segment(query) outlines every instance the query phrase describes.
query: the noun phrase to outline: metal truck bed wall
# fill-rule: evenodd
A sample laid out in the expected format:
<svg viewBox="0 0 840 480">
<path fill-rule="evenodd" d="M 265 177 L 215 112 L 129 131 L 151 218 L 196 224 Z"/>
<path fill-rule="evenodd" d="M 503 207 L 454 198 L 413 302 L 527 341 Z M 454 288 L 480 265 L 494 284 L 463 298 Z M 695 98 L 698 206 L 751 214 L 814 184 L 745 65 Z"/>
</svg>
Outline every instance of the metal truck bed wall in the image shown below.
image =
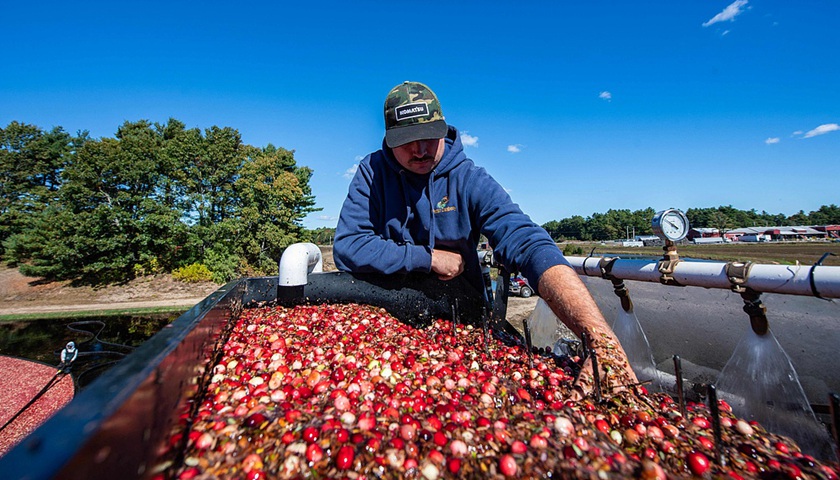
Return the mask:
<svg viewBox="0 0 840 480">
<path fill-rule="evenodd" d="M 164 445 L 189 399 L 198 391 L 204 369 L 217 347 L 225 341 L 227 328 L 243 309 L 277 301 L 285 306 L 306 303 L 364 303 L 382 307 L 401 320 L 423 325 L 435 318 L 451 318 L 453 305 L 457 305 L 458 315 L 466 320 L 480 318 L 483 306 L 468 299 L 481 298 L 464 283 L 453 281 L 445 283 L 427 276 L 395 276 L 359 275 L 331 272 L 310 275 L 308 285 L 296 287 L 278 287 L 277 277 L 240 279 L 223 286 L 162 330 L 90 385 L 65 407 L 0 460 L 2 479 L 51 479 L 141 478 L 150 475 L 160 460 Z"/>
</svg>

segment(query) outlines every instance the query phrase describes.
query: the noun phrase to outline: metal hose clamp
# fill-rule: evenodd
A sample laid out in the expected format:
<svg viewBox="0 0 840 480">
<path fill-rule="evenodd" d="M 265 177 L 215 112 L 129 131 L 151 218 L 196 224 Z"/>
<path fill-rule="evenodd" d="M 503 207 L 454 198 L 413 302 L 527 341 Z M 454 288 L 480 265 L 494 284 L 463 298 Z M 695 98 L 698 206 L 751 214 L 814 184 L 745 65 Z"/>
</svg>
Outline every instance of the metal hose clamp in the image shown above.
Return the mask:
<svg viewBox="0 0 840 480">
<path fill-rule="evenodd" d="M 657 264 L 657 269 L 660 274 L 660 284 L 672 286 L 684 286 L 675 279 L 673 275 L 676 265 L 681 262 L 679 255 L 676 250 L 676 247 L 672 242 L 663 247 L 664 254 Z"/>
<path fill-rule="evenodd" d="M 745 262 L 728 262 L 725 267 L 725 272 L 728 279 L 732 285 L 731 290 L 736 293 L 744 293 L 747 288 L 745 285 L 748 279 L 751 268 L 753 263 L 749 261 Z"/>
</svg>

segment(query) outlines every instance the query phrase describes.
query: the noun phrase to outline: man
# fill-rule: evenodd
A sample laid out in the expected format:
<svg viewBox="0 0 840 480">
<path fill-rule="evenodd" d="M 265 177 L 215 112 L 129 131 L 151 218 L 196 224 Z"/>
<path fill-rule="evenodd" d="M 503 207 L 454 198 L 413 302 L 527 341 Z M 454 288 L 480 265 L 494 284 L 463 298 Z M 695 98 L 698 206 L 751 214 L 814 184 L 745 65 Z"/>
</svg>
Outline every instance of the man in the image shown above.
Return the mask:
<svg viewBox="0 0 840 480">
<path fill-rule="evenodd" d="M 58 367 L 59 371 L 61 371 L 65 373 L 69 372 L 73 362 L 75 361 L 78 356 L 79 351 L 76 347 L 74 342 L 72 340 L 66 344 L 65 349 L 62 350 L 60 354 L 60 363 Z"/>
<path fill-rule="evenodd" d="M 530 220 L 491 176 L 466 157 L 458 130 L 446 123 L 437 97 L 427 86 L 416 82 L 406 82 L 391 89 L 384 107 L 386 131 L 382 149 L 369 155 L 360 163 L 341 211 L 334 244 L 334 258 L 338 269 L 351 272 L 384 274 L 422 272 L 435 274 L 442 280 L 450 280 L 460 275 L 479 292 L 485 291 L 476 249 L 481 233 L 486 236 L 497 260 L 511 271 L 521 272 L 562 321 L 577 335 L 587 332 L 598 355 L 612 355 L 618 365 L 618 381 L 629 383 L 636 381 L 622 350 L 587 289 L 545 230 Z"/>
</svg>

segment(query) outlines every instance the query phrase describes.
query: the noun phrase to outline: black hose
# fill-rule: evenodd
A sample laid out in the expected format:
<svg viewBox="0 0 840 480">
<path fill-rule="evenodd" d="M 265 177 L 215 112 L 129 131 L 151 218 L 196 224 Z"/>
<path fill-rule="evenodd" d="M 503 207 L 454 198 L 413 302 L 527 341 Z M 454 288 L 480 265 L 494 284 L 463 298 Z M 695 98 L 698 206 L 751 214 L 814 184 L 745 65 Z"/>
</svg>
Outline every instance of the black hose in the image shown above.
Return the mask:
<svg viewBox="0 0 840 480">
<path fill-rule="evenodd" d="M 25 405 L 0 428 L 0 432 L 1 432 L 39 399 L 51 388 L 60 382 L 55 380 L 66 373 L 63 369 L 59 369 L 56 373 L 42 389 Z"/>
<path fill-rule="evenodd" d="M 831 299 L 827 299 L 823 297 L 819 294 L 817 290 L 816 285 L 814 278 L 814 272 L 817 266 L 820 266 L 823 262 L 828 256 L 835 256 L 835 254 L 830 252 L 826 252 L 810 269 L 809 274 L 809 281 L 813 296 L 820 299 L 824 300 L 831 301 Z"/>
</svg>

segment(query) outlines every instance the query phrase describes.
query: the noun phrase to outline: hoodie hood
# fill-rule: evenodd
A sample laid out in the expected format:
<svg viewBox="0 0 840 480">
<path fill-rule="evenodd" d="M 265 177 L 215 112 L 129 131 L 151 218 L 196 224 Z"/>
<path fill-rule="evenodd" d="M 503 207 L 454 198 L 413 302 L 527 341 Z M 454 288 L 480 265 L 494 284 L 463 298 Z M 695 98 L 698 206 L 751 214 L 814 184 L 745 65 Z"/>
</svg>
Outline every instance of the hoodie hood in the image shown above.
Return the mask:
<svg viewBox="0 0 840 480">
<path fill-rule="evenodd" d="M 431 174 L 436 178 L 445 175 L 467 158 L 463 150 L 463 145 L 461 141 L 460 134 L 456 127 L 449 125 L 444 144 L 445 151 L 441 160 Z M 383 138 L 382 147 L 382 151 L 389 167 L 398 173 L 410 174 L 399 163 L 394 156 L 392 150 L 388 147 Z"/>
</svg>

